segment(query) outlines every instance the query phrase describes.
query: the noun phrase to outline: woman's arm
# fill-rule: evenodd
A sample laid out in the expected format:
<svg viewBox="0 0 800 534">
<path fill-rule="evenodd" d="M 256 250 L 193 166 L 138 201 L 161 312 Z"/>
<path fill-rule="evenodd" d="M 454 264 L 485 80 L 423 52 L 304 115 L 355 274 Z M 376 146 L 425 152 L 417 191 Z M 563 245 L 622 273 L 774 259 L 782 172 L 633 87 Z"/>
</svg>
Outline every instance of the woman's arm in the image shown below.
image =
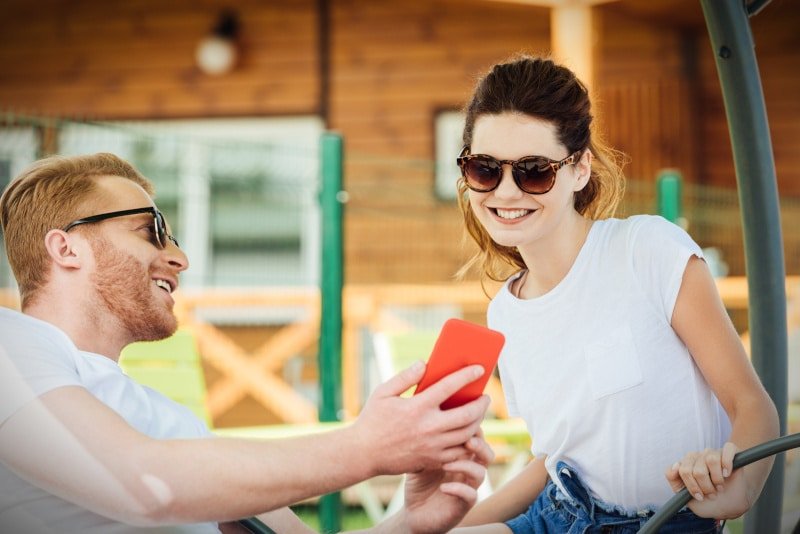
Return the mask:
<svg viewBox="0 0 800 534">
<path fill-rule="evenodd" d="M 763 486 L 772 466 L 772 457 L 744 467 L 740 476 L 730 477 L 732 469 L 731 461 L 735 452 L 777 437 L 780 431 L 776 409 L 749 361 L 741 341 L 730 320 L 719 296 L 713 279 L 704 261 L 692 256 L 687 265 L 672 317 L 672 326 L 687 347 L 698 367 L 728 415 L 732 424 L 731 444 L 720 450 L 709 450 L 690 453 L 668 471 L 667 476 L 674 489 L 685 485 L 693 495 L 699 494 L 703 499 L 703 507 L 696 498 L 690 506 L 697 513 L 721 518 L 738 516 L 752 506 Z"/>
<path fill-rule="evenodd" d="M 516 476 L 487 498 L 476 505 L 459 524 L 459 526 L 473 526 L 506 521 L 526 511 L 539 495 L 546 484 L 548 475 L 544 465 L 545 455 L 533 460 Z"/>
</svg>

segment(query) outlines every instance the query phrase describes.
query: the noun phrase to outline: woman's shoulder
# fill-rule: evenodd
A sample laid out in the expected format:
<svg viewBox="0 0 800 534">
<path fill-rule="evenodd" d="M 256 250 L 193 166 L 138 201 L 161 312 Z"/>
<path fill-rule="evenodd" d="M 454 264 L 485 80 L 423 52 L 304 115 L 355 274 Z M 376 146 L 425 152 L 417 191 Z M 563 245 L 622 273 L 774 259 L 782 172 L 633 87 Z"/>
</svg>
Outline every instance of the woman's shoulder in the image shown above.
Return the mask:
<svg viewBox="0 0 800 534">
<path fill-rule="evenodd" d="M 625 230 L 638 230 L 642 228 L 657 228 L 671 223 L 659 215 L 641 214 L 637 214 L 622 218 L 614 218 L 602 219 L 597 221 L 600 225 L 612 230 L 620 231 Z"/>
<path fill-rule="evenodd" d="M 597 221 L 602 229 L 609 234 L 625 238 L 629 241 L 648 241 L 662 239 L 677 239 L 682 240 L 690 238 L 684 229 L 659 215 L 639 214 L 623 218 L 613 218 Z"/>
</svg>

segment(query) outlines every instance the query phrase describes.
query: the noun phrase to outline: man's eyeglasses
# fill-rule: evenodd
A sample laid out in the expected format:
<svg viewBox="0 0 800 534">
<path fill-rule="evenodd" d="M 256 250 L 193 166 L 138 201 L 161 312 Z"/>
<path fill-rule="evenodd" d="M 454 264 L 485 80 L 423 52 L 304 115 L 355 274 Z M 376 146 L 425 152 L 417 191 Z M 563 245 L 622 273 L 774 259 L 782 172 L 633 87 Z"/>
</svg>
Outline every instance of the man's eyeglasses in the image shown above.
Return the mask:
<svg viewBox="0 0 800 534">
<path fill-rule="evenodd" d="M 161 212 L 154 207 L 139 208 L 110 212 L 87 217 L 73 221 L 64 227 L 63 231 L 67 232 L 71 229 L 79 225 L 97 222 L 109 219 L 131 215 L 145 213 L 149 213 L 153 216 L 154 222 L 154 234 L 157 246 L 162 249 L 166 248 L 169 240 L 177 247 L 179 247 L 177 240 L 168 232 L 165 220 Z"/>
<path fill-rule="evenodd" d="M 580 151 L 574 153 L 564 159 L 559 161 L 540 156 L 528 156 L 515 160 L 499 160 L 491 156 L 482 154 L 469 154 L 469 147 L 465 146 L 456 160 L 468 188 L 477 192 L 490 192 L 497 188 L 502 180 L 503 170 L 503 165 L 507 164 L 511 166 L 513 179 L 519 189 L 527 193 L 536 195 L 546 193 L 551 190 L 554 185 L 557 171 L 564 166 L 577 163 L 581 155 Z"/>
</svg>

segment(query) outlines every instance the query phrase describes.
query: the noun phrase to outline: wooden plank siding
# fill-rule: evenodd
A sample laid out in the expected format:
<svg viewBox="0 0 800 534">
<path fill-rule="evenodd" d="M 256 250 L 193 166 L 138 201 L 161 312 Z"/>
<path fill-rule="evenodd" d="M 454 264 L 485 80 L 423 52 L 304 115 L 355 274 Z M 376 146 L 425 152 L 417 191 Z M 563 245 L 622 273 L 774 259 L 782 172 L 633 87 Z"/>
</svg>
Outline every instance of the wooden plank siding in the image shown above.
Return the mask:
<svg viewBox="0 0 800 534">
<path fill-rule="evenodd" d="M 796 196 L 800 195 L 800 100 L 800 54 L 796 53 L 800 45 L 800 5 L 776 2 L 750 20 L 769 122 L 780 194 Z M 700 65 L 701 106 L 704 111 L 700 127 L 705 141 L 701 146 L 705 183 L 731 188 L 735 183 L 731 149 L 721 92 L 710 44 L 704 34 L 698 40 L 698 57 Z"/>
<path fill-rule="evenodd" d="M 795 4 L 795 9 L 765 10 L 753 20 L 753 30 L 768 115 L 775 158 L 779 192 L 783 195 L 800 195 L 800 148 L 797 143 L 800 139 L 800 55 L 798 51 L 800 47 L 800 6 Z"/>
<path fill-rule="evenodd" d="M 625 172 L 628 177 L 636 180 L 653 181 L 661 168 L 679 168 L 686 179 L 694 182 L 697 178 L 697 147 L 693 142 L 697 125 L 692 103 L 693 84 L 684 53 L 684 31 L 680 28 L 667 26 L 634 18 L 611 9 L 600 9 L 601 16 L 597 74 L 597 96 L 595 104 L 598 110 L 600 124 L 612 146 L 625 153 L 629 162 Z"/>
<path fill-rule="evenodd" d="M 67 2 L 51 0 L 40 2 L 8 1 L 0 9 L 0 65 L 0 103 L 7 109 L 36 114 L 98 119 L 153 118 L 311 114 L 317 112 L 319 84 L 315 1 L 295 0 L 288 2 L 260 2 L 253 0 L 236 3 L 241 23 L 241 56 L 237 69 L 222 78 L 204 76 L 194 64 L 194 51 L 199 40 L 211 30 L 224 3 L 220 2 L 180 0 L 165 3 L 145 0 L 118 2 Z"/>
<path fill-rule="evenodd" d="M 434 122 L 437 111 L 461 108 L 470 94 L 477 75 L 493 63 L 522 50 L 541 52 L 549 48 L 549 17 L 547 8 L 476 1 L 404 2 L 401 10 L 393 0 L 378 0 L 368 3 L 340 0 L 333 3 L 331 127 L 344 132 L 348 154 L 346 165 L 347 188 L 352 192 L 346 224 L 347 280 L 374 284 L 386 280 L 449 281 L 466 258 L 459 213 L 453 202 L 439 202 L 433 195 L 434 168 L 431 162 L 434 152 Z M 398 161 L 399 156 L 412 159 L 405 162 Z"/>
<path fill-rule="evenodd" d="M 351 283 L 448 281 L 472 249 L 463 247 L 460 218 L 454 203 L 434 197 L 434 120 L 438 111 L 459 109 L 470 93 L 476 77 L 490 65 L 519 51 L 548 52 L 550 40 L 550 19 L 547 7 L 480 0 L 330 0 L 328 126 L 345 135 L 346 186 L 350 194 L 346 218 L 346 280 Z M 214 24 L 220 11 L 231 4 L 216 0 L 129 0 L 122 2 L 46 0 L 5 0 L 0 8 L 0 111 L 97 120 L 116 119 L 313 115 L 320 110 L 319 19 L 316 0 L 242 1 L 234 4 L 241 22 L 241 59 L 235 71 L 217 78 L 203 75 L 194 64 L 194 47 Z M 696 1 L 619 0 L 595 8 L 596 31 L 594 96 L 597 121 L 609 142 L 629 155 L 626 173 L 633 179 L 652 181 L 663 167 L 678 167 L 690 183 L 733 188 L 735 183 L 726 123 L 714 62 Z M 797 3 L 775 2 L 751 21 L 770 119 L 780 191 L 784 195 L 800 195 L 800 58 L 798 54 L 800 14 Z M 664 17 L 665 6 L 676 6 Z"/>
</svg>

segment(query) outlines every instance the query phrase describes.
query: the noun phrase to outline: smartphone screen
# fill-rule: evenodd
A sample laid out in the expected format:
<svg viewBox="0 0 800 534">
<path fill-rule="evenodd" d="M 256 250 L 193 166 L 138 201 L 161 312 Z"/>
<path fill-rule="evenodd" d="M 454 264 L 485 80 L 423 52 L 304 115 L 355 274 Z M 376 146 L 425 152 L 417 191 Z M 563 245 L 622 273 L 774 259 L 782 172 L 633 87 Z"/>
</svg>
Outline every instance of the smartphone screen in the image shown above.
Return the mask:
<svg viewBox="0 0 800 534">
<path fill-rule="evenodd" d="M 477 324 L 458 319 L 449 319 L 445 323 L 433 348 L 424 374 L 416 389 L 415 394 L 423 391 L 446 376 L 464 367 L 474 364 L 483 365 L 485 372 L 481 377 L 465 386 L 441 404 L 441 409 L 447 409 L 457 407 L 477 398 L 481 395 L 494 369 L 505 340 L 501 333 Z"/>
</svg>

